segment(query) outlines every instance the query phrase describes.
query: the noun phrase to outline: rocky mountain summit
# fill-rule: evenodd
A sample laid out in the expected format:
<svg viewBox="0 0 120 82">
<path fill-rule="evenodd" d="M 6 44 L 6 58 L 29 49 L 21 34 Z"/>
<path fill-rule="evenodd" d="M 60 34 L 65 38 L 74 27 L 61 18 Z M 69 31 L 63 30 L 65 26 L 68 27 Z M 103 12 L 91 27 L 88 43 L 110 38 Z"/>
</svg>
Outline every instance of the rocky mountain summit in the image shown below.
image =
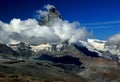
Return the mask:
<svg viewBox="0 0 120 82">
<path fill-rule="evenodd" d="M 59 12 L 55 7 L 51 7 L 49 10 L 47 15 L 43 17 L 43 18 L 40 22 L 39 24 L 42 25 L 48 25 L 49 26 L 53 24 L 52 22 L 56 20 L 54 19 L 62 19 L 62 17 Z"/>
</svg>

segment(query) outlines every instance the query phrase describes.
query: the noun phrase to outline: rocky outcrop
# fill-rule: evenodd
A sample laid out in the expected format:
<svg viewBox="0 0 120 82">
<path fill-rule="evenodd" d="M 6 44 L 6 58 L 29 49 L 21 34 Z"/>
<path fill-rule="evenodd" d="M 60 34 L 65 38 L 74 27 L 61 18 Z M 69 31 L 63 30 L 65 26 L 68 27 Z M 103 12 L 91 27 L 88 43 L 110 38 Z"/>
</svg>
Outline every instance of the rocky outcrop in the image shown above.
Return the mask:
<svg viewBox="0 0 120 82">
<path fill-rule="evenodd" d="M 40 21 L 39 25 L 46 25 L 51 26 L 52 25 L 54 20 L 57 19 L 62 19 L 61 15 L 60 14 L 56 8 L 52 7 L 53 8 L 50 8 L 47 15 Z"/>
<path fill-rule="evenodd" d="M 3 55 L 8 54 L 12 56 L 18 56 L 18 53 L 11 48 L 5 44 L 1 44 L 0 42 L 0 54 L 5 54 Z"/>
<path fill-rule="evenodd" d="M 77 75 L 76 74 L 61 68 L 62 67 L 54 66 L 52 65 L 47 62 L 43 61 L 42 61 L 38 63 L 36 62 L 37 63 L 33 62 L 30 62 L 26 61 L 28 62 L 23 62 L 22 64 L 22 62 L 18 64 L 19 63 L 10 65 L 8 64 L 4 64 L 0 65 L 0 73 L 5 74 L 0 76 L 2 81 L 6 81 L 7 82 L 9 81 L 13 82 L 17 81 L 20 82 L 18 81 L 23 82 L 21 81 L 25 82 L 23 81 L 28 82 L 37 82 L 35 81 L 42 82 L 76 82 L 80 81 L 85 82 L 87 81 L 83 78 Z M 11 80 L 12 78 L 12 81 Z"/>
<path fill-rule="evenodd" d="M 119 63 L 115 61 L 109 60 L 111 59 L 106 59 L 97 55 L 97 53 L 91 52 L 86 48 L 81 46 L 77 46 L 76 44 L 69 44 L 65 43 L 61 50 L 59 51 L 56 49 L 50 52 L 51 51 L 40 51 L 29 56 L 26 56 L 26 54 L 24 52 L 26 58 L 23 60 L 18 57 L 17 59 L 13 59 L 8 61 L 1 61 L 0 64 L 0 73 L 5 74 L 0 76 L 0 81 L 7 82 L 16 82 L 14 81 L 21 82 L 99 82 L 97 81 L 104 82 L 119 82 L 120 79 L 118 78 L 120 77 L 119 73 L 120 69 L 118 65 L 119 65 Z M 24 50 L 28 49 L 29 46 L 27 46 L 23 43 L 22 42 L 20 46 L 19 44 L 19 48 L 24 51 Z M 24 55 L 22 55 L 23 56 L 24 58 Z"/>
</svg>

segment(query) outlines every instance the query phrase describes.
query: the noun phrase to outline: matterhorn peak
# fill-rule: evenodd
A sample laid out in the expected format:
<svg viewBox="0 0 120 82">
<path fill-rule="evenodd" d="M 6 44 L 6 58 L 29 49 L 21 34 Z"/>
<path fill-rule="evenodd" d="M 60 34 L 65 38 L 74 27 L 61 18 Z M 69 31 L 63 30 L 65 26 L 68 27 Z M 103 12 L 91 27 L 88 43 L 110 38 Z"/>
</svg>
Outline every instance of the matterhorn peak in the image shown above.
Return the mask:
<svg viewBox="0 0 120 82">
<path fill-rule="evenodd" d="M 48 8 L 47 7 L 48 13 L 46 15 L 45 14 L 39 24 L 42 25 L 46 25 L 50 26 L 54 21 L 56 19 L 62 19 L 62 17 L 58 10 L 53 6 L 52 6 Z"/>
</svg>

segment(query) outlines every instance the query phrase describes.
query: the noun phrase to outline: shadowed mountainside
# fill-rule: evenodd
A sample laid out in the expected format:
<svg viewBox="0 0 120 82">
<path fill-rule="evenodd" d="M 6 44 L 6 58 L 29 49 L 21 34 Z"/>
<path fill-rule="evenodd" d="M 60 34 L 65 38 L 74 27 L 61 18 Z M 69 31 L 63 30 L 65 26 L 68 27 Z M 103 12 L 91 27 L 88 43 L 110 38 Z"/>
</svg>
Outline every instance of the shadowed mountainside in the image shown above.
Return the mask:
<svg viewBox="0 0 120 82">
<path fill-rule="evenodd" d="M 73 45 L 68 45 L 63 51 L 59 52 L 56 51 L 52 52 L 40 52 L 36 54 L 35 53 L 29 57 L 23 60 L 24 59 L 19 59 L 19 57 L 16 58 L 16 60 L 2 61 L 0 63 L 0 82 L 99 82 L 97 81 L 104 82 L 118 82 L 120 81 L 119 77 L 120 77 L 119 73 L 120 71 L 120 67 L 119 69 L 118 64 L 120 63 L 103 58 L 91 55 L 93 54 L 85 53 L 84 55 L 84 50 L 77 47 Z M 12 56 L 7 53 L 8 57 Z M 5 48 L 4 48 L 2 49 L 7 49 Z M 6 47 L 5 45 L 4 47 Z"/>
</svg>

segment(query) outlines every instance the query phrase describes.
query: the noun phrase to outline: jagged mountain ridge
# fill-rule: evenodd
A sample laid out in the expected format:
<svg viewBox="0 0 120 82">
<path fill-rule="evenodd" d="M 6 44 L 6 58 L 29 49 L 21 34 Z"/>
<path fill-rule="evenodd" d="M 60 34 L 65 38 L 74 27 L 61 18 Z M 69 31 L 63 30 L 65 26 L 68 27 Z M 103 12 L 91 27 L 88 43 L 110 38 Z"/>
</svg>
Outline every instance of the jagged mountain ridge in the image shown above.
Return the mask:
<svg viewBox="0 0 120 82">
<path fill-rule="evenodd" d="M 109 59 L 115 61 L 119 61 L 119 49 L 113 48 L 112 46 L 111 50 L 109 45 L 107 45 L 107 41 L 94 39 L 88 39 L 88 42 L 85 42 L 81 41 L 79 42 L 89 50 L 97 53 L 98 53 L 99 56 Z"/>
<path fill-rule="evenodd" d="M 0 62 L 2 60 L 6 60 L 4 61 L 11 59 L 9 60 L 19 57 L 19 53 L 14 50 L 5 44 L 0 44 Z"/>
<path fill-rule="evenodd" d="M 100 50 L 98 50 L 92 46 L 92 48 L 87 45 L 87 47 L 85 44 L 81 43 L 74 44 L 70 44 L 66 42 L 61 42 L 63 43 L 57 43 L 51 44 L 47 43 L 49 44 L 43 44 L 37 45 L 35 46 L 23 43 L 25 45 L 23 46 L 22 44 L 21 48 L 20 48 L 21 43 L 19 44 L 10 45 L 10 49 L 14 49 L 12 50 L 12 54 L 13 52 L 18 54 L 17 57 L 23 59 L 21 58 L 25 59 L 23 58 L 27 59 L 25 58 L 30 59 L 28 58 L 32 56 L 32 54 L 41 55 L 45 54 L 52 55 L 53 55 L 57 57 L 68 55 L 75 57 L 84 56 L 99 57 L 106 58 L 104 59 L 109 59 L 115 61 L 117 61 L 118 63 L 119 59 L 118 56 L 109 52 Z M 19 48 L 21 49 L 24 49 L 19 52 L 18 48 L 19 50 Z M 7 47 L 8 49 L 8 46 Z M 22 53 L 24 54 L 21 54 Z M 80 54 L 82 55 L 79 55 Z"/>
<path fill-rule="evenodd" d="M 115 79 L 119 77 L 119 74 L 116 78 L 106 75 L 106 77 L 102 77 L 103 75 L 100 73 L 105 73 L 111 74 L 111 71 L 118 70 L 119 72 L 118 63 L 114 61 L 113 61 L 100 57 L 93 56 L 88 53 L 84 53 L 83 49 L 80 48 L 83 46 L 78 46 L 74 44 L 68 44 L 61 50 L 63 51 L 56 51 L 59 49 L 55 49 L 52 51 L 48 51 L 44 50 L 44 49 L 37 52 L 34 52 L 34 54 L 27 56 L 27 59 L 25 55 L 25 61 L 21 61 L 13 62 L 15 60 L 11 60 L 8 62 L 1 62 L 0 71 L 1 72 L 5 72 L 3 73 L 9 74 L 11 73 L 16 75 L 17 74 L 20 78 L 22 73 L 23 74 L 26 75 L 29 79 L 30 81 L 34 76 L 34 79 L 40 78 L 37 80 L 42 80 L 43 82 L 48 79 L 54 81 L 54 80 L 60 78 L 58 79 L 62 82 L 64 81 L 69 82 L 80 82 L 78 81 L 87 82 L 93 82 L 93 80 L 96 82 L 97 82 L 98 77 L 97 79 L 95 76 L 101 77 L 99 79 L 103 79 L 101 81 L 105 80 L 105 82 L 106 82 L 111 79 L 116 80 L 115 82 L 119 82 L 120 81 Z M 14 69 L 14 70 L 18 70 L 20 71 L 15 71 L 11 70 Z M 4 67 L 2 66 L 6 66 L 4 70 L 3 69 Z M 30 73 L 30 75 L 29 75 L 29 71 L 32 70 Z M 66 75 L 66 77 L 61 76 L 63 75 Z M 86 73 L 89 73 L 89 75 L 86 75 Z M 113 74 L 116 75 L 115 71 Z M 21 57 L 18 57 L 18 61 L 19 59 Z M 36 74 L 38 73 L 42 75 L 40 75 Z M 92 75 L 95 77 L 90 77 Z M 24 71 L 22 71 L 23 69 L 24 66 Z M 13 67 L 11 69 L 11 65 Z M 34 68 L 34 70 L 33 70 L 33 66 Z M 90 52 L 88 49 L 87 50 Z M 9 71 L 4 71 L 7 70 Z M 95 74 L 93 73 L 96 72 Z M 52 77 L 47 77 L 50 76 Z M 92 80 L 87 80 L 90 79 Z M 31 75 L 33 76 L 29 76 Z M 46 71 L 48 72 L 45 72 Z M 45 78 L 42 78 L 43 77 Z M 56 78 L 53 78 L 54 77 Z M 71 79 L 73 80 L 70 80 Z"/>
</svg>

